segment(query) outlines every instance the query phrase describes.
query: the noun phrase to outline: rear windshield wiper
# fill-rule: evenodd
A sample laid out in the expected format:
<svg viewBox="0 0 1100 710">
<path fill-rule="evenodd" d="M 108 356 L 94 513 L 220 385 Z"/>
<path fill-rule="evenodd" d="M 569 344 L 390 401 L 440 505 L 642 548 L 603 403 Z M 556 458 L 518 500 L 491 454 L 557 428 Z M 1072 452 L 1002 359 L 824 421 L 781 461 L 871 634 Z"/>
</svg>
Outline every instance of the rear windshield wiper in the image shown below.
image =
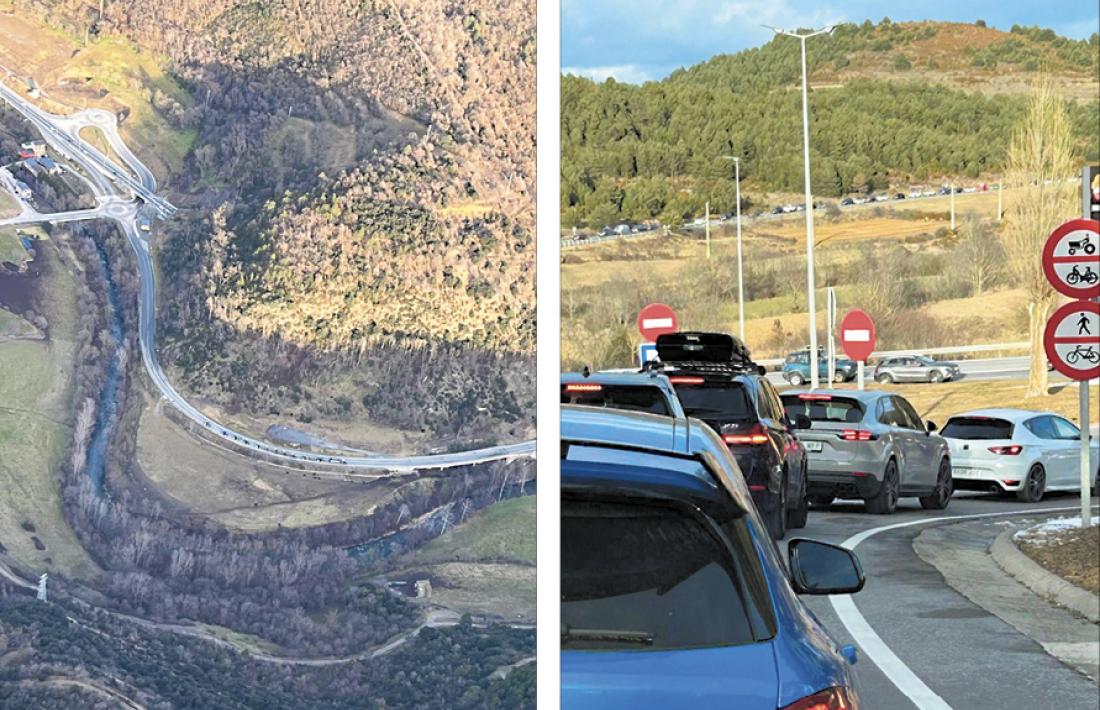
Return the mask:
<svg viewBox="0 0 1100 710">
<path fill-rule="evenodd" d="M 563 630 L 560 638 L 563 643 L 571 641 L 599 641 L 618 642 L 645 645 L 652 645 L 654 641 L 653 635 L 647 632 L 641 631 L 606 629 L 583 629 L 573 628 L 566 625 Z"/>
</svg>

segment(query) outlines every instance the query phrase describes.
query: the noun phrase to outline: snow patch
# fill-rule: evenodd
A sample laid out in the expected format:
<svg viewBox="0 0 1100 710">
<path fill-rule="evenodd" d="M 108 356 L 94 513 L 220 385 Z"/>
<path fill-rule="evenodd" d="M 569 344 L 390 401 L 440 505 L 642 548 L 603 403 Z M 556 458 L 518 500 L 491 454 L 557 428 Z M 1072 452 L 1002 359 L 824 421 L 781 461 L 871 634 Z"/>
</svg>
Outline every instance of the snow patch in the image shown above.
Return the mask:
<svg viewBox="0 0 1100 710">
<path fill-rule="evenodd" d="M 1054 518 L 1038 525 L 1018 531 L 1014 534 L 1013 539 L 1017 541 L 1024 541 L 1030 544 L 1039 545 L 1049 543 L 1058 534 L 1069 530 L 1081 528 L 1081 515 L 1070 517 Z M 1100 516 L 1091 516 L 1090 521 L 1090 526 L 1100 525 Z"/>
</svg>

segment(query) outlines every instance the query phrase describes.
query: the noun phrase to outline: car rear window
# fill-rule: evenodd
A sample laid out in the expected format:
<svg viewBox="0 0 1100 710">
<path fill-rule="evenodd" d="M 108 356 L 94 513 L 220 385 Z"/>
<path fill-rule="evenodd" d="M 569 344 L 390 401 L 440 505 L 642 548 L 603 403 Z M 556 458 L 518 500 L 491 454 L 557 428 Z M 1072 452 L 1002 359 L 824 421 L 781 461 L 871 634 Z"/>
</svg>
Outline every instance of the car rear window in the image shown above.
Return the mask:
<svg viewBox="0 0 1100 710">
<path fill-rule="evenodd" d="M 759 564 L 746 534 L 728 540 L 749 550 L 735 561 L 725 544 L 704 523 L 669 503 L 636 501 L 623 504 L 562 495 L 561 644 L 563 650 L 659 650 L 713 647 L 747 643 L 755 641 L 750 615 L 759 620 L 761 613 L 740 579 L 751 559 L 758 567 L 750 571 L 760 578 Z"/>
<path fill-rule="evenodd" d="M 797 395 L 782 395 L 781 398 L 788 417 L 792 417 L 797 414 L 802 414 L 808 417 L 813 421 L 848 423 L 856 423 L 862 420 L 865 412 L 863 405 L 860 401 L 853 398 L 827 395 L 812 395 L 808 398 Z"/>
<path fill-rule="evenodd" d="M 746 419 L 754 417 L 748 394 L 743 386 L 736 382 L 708 382 L 704 384 L 675 384 L 675 390 L 681 405 L 687 415 L 705 420 L 719 420 Z"/>
<path fill-rule="evenodd" d="M 1014 426 L 1012 422 L 1002 419 L 987 417 L 952 417 L 942 429 L 941 436 L 969 440 L 976 440 L 1011 439 L 1014 431 Z"/>
<path fill-rule="evenodd" d="M 561 403 L 639 411 L 662 415 L 671 415 L 664 393 L 656 387 L 648 386 L 605 385 L 596 383 L 580 383 L 571 386 L 590 388 L 599 386 L 599 390 L 579 391 L 572 389 L 570 384 L 563 384 L 561 390 Z"/>
</svg>

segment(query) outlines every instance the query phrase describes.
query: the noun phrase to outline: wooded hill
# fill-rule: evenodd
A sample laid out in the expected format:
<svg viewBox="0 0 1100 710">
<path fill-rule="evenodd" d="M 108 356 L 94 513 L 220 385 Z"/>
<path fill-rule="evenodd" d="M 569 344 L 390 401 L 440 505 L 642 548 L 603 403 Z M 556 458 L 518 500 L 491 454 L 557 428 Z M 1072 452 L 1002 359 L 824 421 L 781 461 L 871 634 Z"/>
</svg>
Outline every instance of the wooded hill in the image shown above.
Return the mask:
<svg viewBox="0 0 1100 710">
<path fill-rule="evenodd" d="M 182 211 L 158 230 L 168 233 L 159 254 L 161 354 L 188 388 L 222 405 L 254 412 L 284 411 L 304 397 L 332 403 L 338 396 L 357 403 L 363 392 L 348 392 L 347 376 L 386 390 L 378 374 L 390 360 L 403 361 L 413 349 L 442 354 L 431 365 L 443 380 L 502 358 L 510 371 L 531 370 L 503 401 L 467 376 L 468 394 L 491 411 L 525 409 L 534 378 L 529 361 L 534 352 L 534 3 L 524 0 L 389 0 L 247 3 L 200 0 L 117 0 L 100 9 L 81 0 L 14 0 L 16 12 L 44 19 L 67 35 L 97 43 L 124 41 L 155 57 L 188 96 L 160 111 L 153 91 L 147 98 L 176 131 L 195 135 L 179 170 L 160 180 Z M 435 406 L 414 390 L 388 422 L 421 428 L 412 413 Z M 235 387 L 245 371 L 281 388 Z M 457 425 L 436 413 L 425 429 L 452 433 Z M 354 408 L 298 415 L 363 416 Z M 134 145 L 139 155 L 156 147 Z"/>
<path fill-rule="evenodd" d="M 807 48 L 811 81 L 811 159 L 814 194 L 833 197 L 952 176 L 973 179 L 998 173 L 1011 127 L 1021 114 L 1027 77 L 1042 69 L 1056 76 L 1070 98 L 1082 98 L 1069 103 L 1083 158 L 1100 156 L 1098 85 L 1100 78 L 1100 35 L 1081 42 L 1059 37 L 1049 30 L 1016 27 L 1005 33 L 979 25 L 883 22 L 840 25 L 832 36 L 814 39 Z M 802 190 L 800 67 L 797 41 L 778 36 L 761 47 L 719 57 L 640 86 L 565 76 L 562 85 L 562 166 L 561 207 L 565 226 L 588 223 L 597 227 L 621 219 L 659 219 L 669 223 L 700 213 L 709 198 L 713 211 L 731 210 L 734 202 L 733 163 L 721 156 L 741 155 L 743 184 L 751 194 Z"/>
</svg>

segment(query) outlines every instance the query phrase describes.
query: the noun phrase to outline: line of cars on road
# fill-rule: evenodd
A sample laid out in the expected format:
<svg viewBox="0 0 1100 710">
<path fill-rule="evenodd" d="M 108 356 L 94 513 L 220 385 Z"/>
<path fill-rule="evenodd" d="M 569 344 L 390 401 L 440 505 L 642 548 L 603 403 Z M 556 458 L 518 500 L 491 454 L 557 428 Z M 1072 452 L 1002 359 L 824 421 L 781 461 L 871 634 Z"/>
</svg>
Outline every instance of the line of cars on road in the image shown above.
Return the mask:
<svg viewBox="0 0 1100 710">
<path fill-rule="evenodd" d="M 809 538 L 789 538 L 784 561 L 775 541 L 805 524 L 810 505 L 826 507 L 837 497 L 864 499 L 869 512 L 892 513 L 900 496 L 916 496 L 924 509 L 943 510 L 957 487 L 1014 491 L 1022 500 L 1037 501 L 1045 490 L 1071 489 L 1073 424 L 1053 414 L 1015 410 L 978 410 L 951 416 L 940 435 L 900 394 L 882 391 L 775 389 L 738 339 L 719 333 L 676 333 L 657 338 L 658 360 L 632 371 L 564 373 L 561 377 L 561 674 L 563 708 L 735 707 L 750 710 L 857 710 L 860 706 L 853 670 L 857 649 L 839 646 L 798 597 L 807 594 L 853 594 L 863 589 L 864 574 L 854 552 Z"/>
<path fill-rule="evenodd" d="M 1022 501 L 1038 501 L 1045 492 L 1079 488 L 1079 431 L 1072 422 L 1054 414 L 1015 409 L 984 410 L 953 415 L 939 433 L 937 423 L 923 420 L 906 397 L 891 391 L 836 389 L 777 391 L 737 338 L 723 333 L 675 333 L 657 339 L 658 359 L 637 371 L 563 373 L 561 401 L 566 404 L 638 411 L 677 420 L 685 431 L 700 425 L 712 428 L 726 444 L 770 533 L 777 539 L 805 525 L 810 507 L 826 507 L 837 499 L 862 499 L 869 513 L 892 514 L 900 498 L 915 497 L 926 510 L 945 509 L 956 489 L 1015 493 Z M 875 372 L 879 382 L 942 381 L 958 377 L 957 365 L 913 357 L 886 358 Z M 847 381 L 853 363 L 841 361 L 838 370 Z M 797 369 L 787 380 L 798 386 L 806 380 Z M 785 365 L 803 365 L 799 351 Z M 976 443 L 984 435 L 990 442 Z"/>
<path fill-rule="evenodd" d="M 958 363 L 938 360 L 917 354 L 887 356 L 879 360 L 871 374 L 872 380 L 885 384 L 900 382 L 924 382 L 935 383 L 959 379 L 960 367 Z M 811 367 L 808 347 L 788 354 L 784 360 L 781 371 L 782 378 L 790 384 L 797 387 L 811 380 Z M 857 377 L 857 362 L 841 357 L 835 360 L 831 380 L 836 383 L 850 382 Z M 829 381 L 828 365 L 824 349 L 819 347 L 818 360 L 818 375 L 820 381 Z"/>
</svg>

